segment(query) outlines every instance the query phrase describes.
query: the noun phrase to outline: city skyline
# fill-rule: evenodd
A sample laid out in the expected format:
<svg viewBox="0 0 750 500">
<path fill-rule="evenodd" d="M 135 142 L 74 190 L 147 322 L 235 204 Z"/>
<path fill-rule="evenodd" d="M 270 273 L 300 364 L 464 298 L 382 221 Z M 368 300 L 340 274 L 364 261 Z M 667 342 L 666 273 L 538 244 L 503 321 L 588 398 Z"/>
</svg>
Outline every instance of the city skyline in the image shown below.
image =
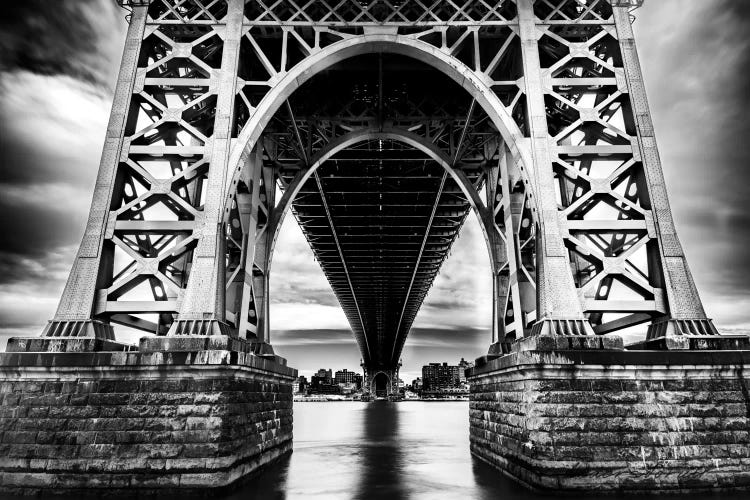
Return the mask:
<svg viewBox="0 0 750 500">
<path fill-rule="evenodd" d="M 430 360 L 420 367 L 418 371 L 405 371 L 401 370 L 398 377 L 406 384 L 411 384 L 416 378 L 422 378 L 422 370 L 429 365 L 438 364 L 446 364 L 453 366 L 460 366 L 461 361 L 469 362 L 473 365 L 474 359 L 466 359 L 462 356 L 458 361 L 441 359 L 439 360 Z M 361 367 L 354 368 L 349 366 L 341 367 L 337 366 L 322 366 L 316 369 L 304 370 L 297 370 L 300 377 L 305 376 L 308 380 L 322 370 L 330 371 L 334 374 L 340 371 L 350 371 L 361 375 L 363 372 Z"/>
<path fill-rule="evenodd" d="M 84 228 L 105 131 L 125 33 L 125 12 L 106 0 L 61 3 L 53 12 L 36 1 L 10 7 L 0 34 L 0 165 L 0 204 L 5 214 L 1 229 L 10 236 L 0 244 L 0 346 L 11 336 L 37 336 L 52 316 Z M 736 228 L 747 226 L 750 213 L 744 202 L 750 185 L 745 167 L 750 161 L 748 150 L 739 146 L 750 131 L 744 115 L 750 94 L 750 78 L 746 69 L 750 54 L 746 33 L 750 25 L 750 6 L 747 2 L 667 0 L 647 3 L 637 12 L 636 33 L 669 190 L 676 223 L 706 309 L 722 331 L 747 330 L 750 325 L 748 275 L 750 260 L 745 252 L 750 235 Z M 303 373 L 334 364 L 358 370 L 360 355 L 339 306 L 292 217 L 288 217 L 277 248 L 271 285 L 272 342 L 276 350 Z M 491 308 L 489 265 L 481 233 L 472 214 L 417 318 L 402 355 L 402 376 L 416 373 L 426 360 L 464 358 L 471 360 L 487 351 Z M 43 34 L 30 40 L 22 34 L 32 26 L 43 26 Z M 65 210 L 46 201 L 58 200 Z M 715 196 L 724 187 L 725 196 Z"/>
</svg>

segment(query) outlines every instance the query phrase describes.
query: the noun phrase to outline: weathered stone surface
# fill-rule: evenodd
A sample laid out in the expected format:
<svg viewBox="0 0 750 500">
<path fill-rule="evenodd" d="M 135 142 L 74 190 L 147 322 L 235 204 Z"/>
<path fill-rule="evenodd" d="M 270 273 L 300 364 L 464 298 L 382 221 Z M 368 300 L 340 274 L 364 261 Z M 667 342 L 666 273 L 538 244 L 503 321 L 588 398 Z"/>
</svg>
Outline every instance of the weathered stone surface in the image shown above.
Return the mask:
<svg viewBox="0 0 750 500">
<path fill-rule="evenodd" d="M 297 371 L 251 354 L 226 351 L 167 353 L 123 353 L 101 352 L 69 353 L 0 353 L 0 491 L 30 493 L 85 491 L 110 495 L 122 489 L 133 493 L 154 494 L 164 490 L 212 490 L 228 486 L 292 450 L 292 381 Z M 121 363 L 107 363 L 115 357 Z"/>
<path fill-rule="evenodd" d="M 51 337 L 33 337 L 29 338 L 19 337 L 14 337 L 7 340 L 6 352 L 82 352 L 105 351 L 136 351 L 137 347 L 129 344 L 113 341 L 115 340 L 90 337 L 71 337 L 67 338 Z"/>
<path fill-rule="evenodd" d="M 729 351 L 677 352 L 647 352 L 570 350 L 551 353 L 535 351 L 517 352 L 493 360 L 468 372 L 471 385 L 470 422 L 471 449 L 474 454 L 521 482 L 539 489 L 558 491 L 684 491 L 750 488 L 750 392 L 750 352 Z"/>
<path fill-rule="evenodd" d="M 691 336 L 682 336 L 660 337 L 639 342 L 629 345 L 627 349 L 682 350 L 686 349 L 710 351 L 721 350 L 745 350 L 750 349 L 750 337 L 743 335 Z"/>
<path fill-rule="evenodd" d="M 520 339 L 510 344 L 507 351 L 517 353 L 529 351 L 536 351 L 549 352 L 553 351 L 574 349 L 579 350 L 620 350 L 624 349 L 624 344 L 622 338 L 618 336 L 607 336 L 581 335 L 577 336 L 557 335 L 532 335 Z"/>
</svg>

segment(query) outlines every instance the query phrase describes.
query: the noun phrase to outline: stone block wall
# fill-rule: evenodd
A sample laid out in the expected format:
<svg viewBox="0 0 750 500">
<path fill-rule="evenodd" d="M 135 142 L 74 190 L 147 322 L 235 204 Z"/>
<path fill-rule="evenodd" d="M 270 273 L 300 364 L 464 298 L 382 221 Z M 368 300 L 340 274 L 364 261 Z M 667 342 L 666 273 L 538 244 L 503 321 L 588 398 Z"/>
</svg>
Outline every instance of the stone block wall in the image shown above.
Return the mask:
<svg viewBox="0 0 750 500">
<path fill-rule="evenodd" d="M 75 492 L 110 494 L 126 490 L 131 495 L 183 490 L 215 492 L 258 470 L 262 466 L 291 451 L 292 439 L 292 381 L 297 371 L 262 358 L 229 351 L 206 351 L 195 353 L 44 353 L 0 354 L 0 491 L 20 493 Z"/>
<path fill-rule="evenodd" d="M 592 491 L 675 492 L 728 489 L 750 489 L 750 392 L 750 352 L 586 352 L 561 351 L 552 353 L 520 352 L 499 358 L 471 371 L 470 436 L 472 453 L 517 480 L 535 489 L 555 491 Z"/>
</svg>

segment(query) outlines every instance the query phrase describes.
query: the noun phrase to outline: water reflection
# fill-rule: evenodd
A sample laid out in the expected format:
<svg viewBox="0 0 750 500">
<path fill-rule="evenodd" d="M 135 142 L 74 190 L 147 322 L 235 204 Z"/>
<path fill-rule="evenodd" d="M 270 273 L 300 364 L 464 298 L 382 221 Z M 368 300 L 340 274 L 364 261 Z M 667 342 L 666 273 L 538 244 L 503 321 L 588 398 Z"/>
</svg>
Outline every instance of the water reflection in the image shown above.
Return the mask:
<svg viewBox="0 0 750 500">
<path fill-rule="evenodd" d="M 358 481 L 356 491 L 352 498 L 365 500 L 374 499 L 380 499 L 399 500 L 407 498 L 402 481 L 402 472 L 404 468 L 404 459 L 401 442 L 403 438 L 400 433 L 398 404 L 384 401 L 377 401 L 366 405 L 362 410 L 363 431 L 357 466 Z"/>
<path fill-rule="evenodd" d="M 269 499 L 340 499 L 375 500 L 428 499 L 432 500 L 461 498 L 482 499 L 498 498 L 500 492 L 505 500 L 529 498 L 527 492 L 501 476 L 493 469 L 471 457 L 468 450 L 468 404 L 464 402 L 413 402 L 393 403 L 379 402 L 368 403 L 295 403 L 295 442 L 293 455 L 276 464 L 249 482 L 226 500 L 258 498 Z"/>
</svg>

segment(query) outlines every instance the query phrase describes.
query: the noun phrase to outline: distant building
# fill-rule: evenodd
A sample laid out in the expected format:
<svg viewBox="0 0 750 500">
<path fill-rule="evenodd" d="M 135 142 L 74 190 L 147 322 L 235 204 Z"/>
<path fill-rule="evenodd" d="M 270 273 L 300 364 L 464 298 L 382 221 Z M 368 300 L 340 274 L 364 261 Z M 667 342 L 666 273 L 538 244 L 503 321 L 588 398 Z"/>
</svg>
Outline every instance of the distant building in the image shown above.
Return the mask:
<svg viewBox="0 0 750 500">
<path fill-rule="evenodd" d="M 311 378 L 310 386 L 308 392 L 312 394 L 341 394 L 341 389 L 338 384 L 335 383 L 332 373 L 333 373 L 331 369 L 320 369 Z"/>
<path fill-rule="evenodd" d="M 462 357 L 459 363 L 458 362 L 459 372 L 460 382 L 463 382 L 462 383 L 467 381 L 465 373 L 466 370 L 473 367 L 474 363 L 467 361 L 463 358 Z"/>
<path fill-rule="evenodd" d="M 292 383 L 293 393 L 303 393 L 307 390 L 309 386 L 309 382 L 305 376 L 300 376 Z"/>
<path fill-rule="evenodd" d="M 335 375 L 334 379 L 335 383 L 339 384 L 350 383 L 354 383 L 356 378 L 359 377 L 361 380 L 362 376 L 355 372 L 350 371 L 346 369 L 335 371 Z"/>
<path fill-rule="evenodd" d="M 412 381 L 411 387 L 413 391 L 417 392 L 421 391 L 423 383 L 422 382 L 422 377 L 418 377 Z"/>
<path fill-rule="evenodd" d="M 422 371 L 422 392 L 443 392 L 452 389 L 460 388 L 460 368 L 456 365 L 449 365 L 445 363 L 433 363 L 423 366 Z"/>
<path fill-rule="evenodd" d="M 332 385 L 330 380 L 325 377 L 320 377 L 316 375 L 311 376 L 310 389 L 314 390 L 318 389 L 321 385 Z"/>
<path fill-rule="evenodd" d="M 335 372 L 333 383 L 340 386 L 345 393 L 361 390 L 363 383 L 363 376 L 359 373 L 350 371 L 346 369 L 343 369 Z"/>
<path fill-rule="evenodd" d="M 327 384 L 332 384 L 333 382 L 332 370 L 331 369 L 325 370 L 327 369 L 319 369 L 313 377 L 317 377 Z"/>
</svg>

